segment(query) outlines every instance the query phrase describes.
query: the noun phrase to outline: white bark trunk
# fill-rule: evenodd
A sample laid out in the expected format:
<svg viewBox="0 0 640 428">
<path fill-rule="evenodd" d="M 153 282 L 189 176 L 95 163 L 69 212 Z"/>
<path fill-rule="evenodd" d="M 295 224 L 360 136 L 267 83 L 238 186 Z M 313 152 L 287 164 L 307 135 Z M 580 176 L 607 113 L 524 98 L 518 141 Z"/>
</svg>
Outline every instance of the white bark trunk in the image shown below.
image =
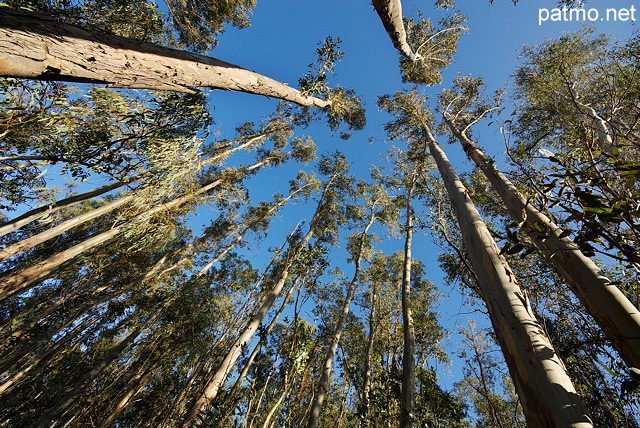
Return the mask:
<svg viewBox="0 0 640 428">
<path fill-rule="evenodd" d="M 585 409 L 558 355 L 534 316 L 526 296 L 520 288 L 507 262 L 503 257 L 465 189 L 442 150 L 431 135 L 427 133 L 429 147 L 444 181 L 462 232 L 463 239 L 477 277 L 483 298 L 487 306 L 493 327 L 521 401 L 528 425 L 534 427 L 564 427 L 587 428 L 592 426 Z"/>
<path fill-rule="evenodd" d="M 244 92 L 282 99 L 306 106 L 328 107 L 330 102 L 305 95 L 293 88 L 267 77 L 220 60 L 100 32 L 86 30 L 59 22 L 44 14 L 13 10 L 4 7 L 0 9 L 0 75 L 9 77 L 93 83 L 105 83 L 112 87 L 137 88 L 191 92 L 190 87 L 204 87 Z"/>
<path fill-rule="evenodd" d="M 619 289 L 607 278 L 596 264 L 582 253 L 577 245 L 568 237 L 560 237 L 563 232 L 552 220 L 529 203 L 511 182 L 500 172 L 480 149 L 464 135 L 458 132 L 450 121 L 449 126 L 453 131 L 471 160 L 473 160 L 484 173 L 505 204 L 513 220 L 520 222 L 527 221 L 523 229 L 531 239 L 535 246 L 544 252 L 565 280 L 573 292 L 583 304 L 623 359 L 629 367 L 640 367 L 640 312 Z M 536 222 L 544 226 L 546 232 L 542 233 L 533 227 Z"/>
</svg>

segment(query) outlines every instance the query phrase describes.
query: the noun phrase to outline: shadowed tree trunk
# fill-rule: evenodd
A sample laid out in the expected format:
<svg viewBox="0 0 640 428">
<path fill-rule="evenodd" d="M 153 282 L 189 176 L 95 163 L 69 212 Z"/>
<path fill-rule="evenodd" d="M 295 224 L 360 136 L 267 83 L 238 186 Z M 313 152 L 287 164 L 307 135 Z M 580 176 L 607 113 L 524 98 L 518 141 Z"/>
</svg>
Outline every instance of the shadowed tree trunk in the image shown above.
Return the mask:
<svg viewBox="0 0 640 428">
<path fill-rule="evenodd" d="M 45 14 L 14 10 L 2 7 L 0 11 L 0 76 L 46 80 L 94 83 L 105 83 L 112 87 L 137 88 L 191 92 L 190 87 L 204 87 L 244 92 L 282 99 L 306 106 L 328 107 L 331 102 L 304 95 L 300 91 L 260 74 L 217 59 L 100 32 L 86 30 L 59 22 Z"/>
</svg>

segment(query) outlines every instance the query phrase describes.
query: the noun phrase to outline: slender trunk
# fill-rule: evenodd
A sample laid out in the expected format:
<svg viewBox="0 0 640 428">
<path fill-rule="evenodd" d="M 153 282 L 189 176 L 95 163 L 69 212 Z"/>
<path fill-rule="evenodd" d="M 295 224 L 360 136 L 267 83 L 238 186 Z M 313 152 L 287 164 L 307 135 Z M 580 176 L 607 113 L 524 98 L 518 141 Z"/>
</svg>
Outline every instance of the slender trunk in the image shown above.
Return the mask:
<svg viewBox="0 0 640 428">
<path fill-rule="evenodd" d="M 121 182 L 123 181 L 117 181 L 81 194 L 75 195 L 31 210 L 11 220 L 4 223 L 0 226 L 0 236 L 3 236 L 19 228 L 46 215 L 53 213 L 62 209 L 93 198 L 131 183 L 134 181 Z"/>
<path fill-rule="evenodd" d="M 373 5 L 381 20 L 395 48 L 405 56 L 413 61 L 419 60 L 419 56 L 414 52 L 407 41 L 407 37 L 403 21 L 401 0 L 373 0 Z"/>
<path fill-rule="evenodd" d="M 375 320 L 377 316 L 377 302 L 378 298 L 377 289 L 377 285 L 374 281 L 371 299 L 371 309 L 369 317 L 369 327 L 367 349 L 365 361 L 363 380 L 363 391 L 362 395 L 363 407 L 363 415 L 364 427 L 369 427 L 370 425 L 369 417 L 370 413 L 370 396 L 374 346 L 375 336 Z"/>
<path fill-rule="evenodd" d="M 567 374 L 563 364 L 546 335 L 535 318 L 527 298 L 517 283 L 511 269 L 497 247 L 489 231 L 470 198 L 466 189 L 454 171 L 446 156 L 429 132 L 425 129 L 425 136 L 444 182 L 461 229 L 463 239 L 478 279 L 483 298 L 487 306 L 496 337 L 500 345 L 516 389 L 521 400 L 528 425 L 534 427 L 592 427 L 586 411 Z"/>
<path fill-rule="evenodd" d="M 205 87 L 251 93 L 290 101 L 305 106 L 327 107 L 330 102 L 304 95 L 299 91 L 265 76 L 217 59 L 104 33 L 83 29 L 59 22 L 44 14 L 1 8 L 0 13 L 0 76 L 11 77 L 92 83 L 105 83 L 112 87 L 137 88 L 191 92 L 190 87 Z"/>
<path fill-rule="evenodd" d="M 45 231 L 25 239 L 0 250 L 0 262 L 7 259 L 20 252 L 34 247 L 39 244 L 57 236 L 68 230 L 88 221 L 94 219 L 110 212 L 118 208 L 135 199 L 136 195 L 130 194 L 103 205 L 97 208 L 72 218 L 64 222 Z"/>
<path fill-rule="evenodd" d="M 204 418 L 207 409 L 210 404 L 215 398 L 235 363 L 241 354 L 244 347 L 251 339 L 269 310 L 280 293 L 289 276 L 289 271 L 292 266 L 299 251 L 309 240 L 313 234 L 311 227 L 307 234 L 291 254 L 287 255 L 280 273 L 280 277 L 270 292 L 257 312 L 252 318 L 241 334 L 236 340 L 214 374 L 209 380 L 204 391 L 194 403 L 188 413 L 182 426 L 185 428 L 191 427 L 194 422 L 199 418 Z"/>
<path fill-rule="evenodd" d="M 13 373 L 9 376 L 7 376 L 8 372 L 6 370 L 1 376 L 3 382 L 0 386 L 0 396 L 6 393 L 10 388 L 14 386 L 33 369 L 41 363 L 51 355 L 57 355 L 61 354 L 62 346 L 74 339 L 83 331 L 87 329 L 97 322 L 101 318 L 98 316 L 88 317 L 77 325 L 74 329 L 66 334 L 48 349 L 44 352 L 40 353 L 36 358 L 23 365 L 18 372 Z M 37 347 L 37 343 L 27 348 L 27 353 L 31 351 Z M 26 353 L 22 355 L 23 357 Z"/>
<path fill-rule="evenodd" d="M 105 428 L 109 427 L 113 421 L 118 415 L 127 405 L 132 398 L 146 385 L 149 380 L 155 374 L 155 369 L 160 363 L 155 363 L 144 372 L 137 375 L 129 382 L 131 385 L 125 395 L 121 398 L 105 420 L 101 422 L 101 426 Z"/>
<path fill-rule="evenodd" d="M 413 220 L 412 201 L 414 182 L 412 182 L 407 195 L 407 199 L 403 269 L 401 288 L 401 296 L 403 323 L 403 333 L 404 341 L 402 367 L 402 383 L 401 398 L 400 427 L 405 428 L 412 427 L 415 414 L 415 341 L 414 327 L 411 308 L 410 297 L 412 255 L 411 253 Z"/>
<path fill-rule="evenodd" d="M 41 243 L 58 236 L 68 230 L 86 222 L 94 219 L 110 212 L 136 198 L 136 195 L 130 194 L 113 201 L 90 211 L 77 216 L 66 221 L 43 232 L 6 247 L 0 251 L 0 262 L 22 251 L 32 248 Z M 247 147 L 264 138 L 264 135 L 260 135 L 250 139 L 244 143 L 197 163 L 195 170 L 198 170 L 205 166 L 214 162 L 232 153 Z M 174 175 L 173 179 L 185 174 L 184 172 Z"/>
<path fill-rule="evenodd" d="M 308 233 L 288 251 L 282 263 L 280 277 L 263 302 L 261 306 L 247 325 L 241 335 L 237 338 L 216 372 L 207 383 L 204 391 L 194 403 L 187 414 L 183 423 L 183 428 L 190 428 L 199 418 L 204 419 L 208 408 L 216 396 L 241 353 L 243 348 L 251 339 L 282 290 L 289 276 L 289 271 L 293 265 L 297 256 L 314 234 L 314 230 L 328 190 L 332 184 L 334 176 L 327 182 L 315 213 L 310 223 Z"/>
<path fill-rule="evenodd" d="M 329 384 L 332 368 L 333 360 L 340 341 L 344 326 L 345 321 L 350 309 L 350 305 L 355 293 L 361 269 L 361 265 L 368 231 L 374 222 L 375 218 L 374 205 L 368 223 L 361 234 L 361 236 L 355 262 L 355 271 L 352 279 L 348 285 L 347 292 L 341 311 L 336 322 L 335 329 L 331 342 L 325 356 L 323 368 L 320 380 L 316 388 L 316 392 L 311 409 L 307 425 L 308 428 L 317 428 L 321 410 Z"/>
<path fill-rule="evenodd" d="M 234 240 L 221 252 L 213 259 L 202 268 L 200 270 L 197 275 L 200 276 L 207 272 L 213 265 L 219 261 L 244 239 L 245 235 L 268 217 L 272 215 L 289 201 L 296 195 L 310 185 L 307 184 L 292 192 L 291 192 L 289 196 L 280 200 L 266 212 L 258 218 L 252 221 L 243 229 L 238 234 L 237 232 L 238 228 L 229 233 L 235 236 Z"/>
<path fill-rule="evenodd" d="M 233 400 L 242 382 L 246 376 L 254 361 L 261 349 L 265 341 L 261 339 L 255 346 L 244 367 L 235 382 L 228 396 L 228 400 Z M 263 337 L 267 337 L 275 326 L 279 318 L 284 311 L 294 290 L 296 289 L 299 283 L 299 277 L 292 285 L 287 292 L 280 307 L 265 330 Z"/>
<path fill-rule="evenodd" d="M 25 290 L 32 285 L 36 284 L 53 271 L 56 267 L 80 254 L 107 242 L 117 235 L 135 220 L 115 227 L 107 231 L 86 240 L 43 261 L 35 265 L 18 272 L 0 277 L 2 284 L 0 287 L 0 301 L 17 293 Z M 136 217 L 137 219 L 146 216 L 150 216 L 162 211 L 181 205 L 215 188 L 225 181 L 225 179 L 218 179 L 185 196 L 176 199 L 167 203 L 155 207 Z M 248 172 L 268 163 L 266 159 L 241 170 L 240 174 Z"/>
<path fill-rule="evenodd" d="M 447 119 L 448 124 L 462 145 L 469 158 L 474 161 L 486 176 L 505 204 L 513 220 L 523 224 L 523 228 L 536 247 L 548 257 L 574 293 L 592 316 L 608 338 L 612 341 L 612 345 L 629 367 L 640 367 L 640 312 L 627 298 L 618 287 L 611 282 L 591 259 L 585 256 L 574 242 L 568 237 L 563 235 L 564 231 L 547 216 L 530 204 L 510 181 L 502 174 L 479 148 L 463 134 L 458 131 L 452 122 Z M 536 224 L 543 227 L 542 232 L 534 228 Z"/>
</svg>

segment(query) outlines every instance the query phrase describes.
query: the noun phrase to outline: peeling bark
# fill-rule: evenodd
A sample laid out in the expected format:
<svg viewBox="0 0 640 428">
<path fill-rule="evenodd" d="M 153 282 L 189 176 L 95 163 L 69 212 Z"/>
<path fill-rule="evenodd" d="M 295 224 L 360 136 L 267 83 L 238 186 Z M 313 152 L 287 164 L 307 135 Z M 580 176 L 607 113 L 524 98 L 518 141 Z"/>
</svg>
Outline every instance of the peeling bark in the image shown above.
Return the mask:
<svg viewBox="0 0 640 428">
<path fill-rule="evenodd" d="M 298 90 L 263 75 L 217 59 L 109 34 L 86 30 L 57 21 L 49 15 L 16 10 L 0 6 L 0 76 L 45 80 L 107 84 L 111 87 L 169 90 L 192 93 L 190 87 L 204 87 L 244 92 L 281 99 L 305 106 L 327 107 L 331 102 L 304 95 Z"/>
</svg>

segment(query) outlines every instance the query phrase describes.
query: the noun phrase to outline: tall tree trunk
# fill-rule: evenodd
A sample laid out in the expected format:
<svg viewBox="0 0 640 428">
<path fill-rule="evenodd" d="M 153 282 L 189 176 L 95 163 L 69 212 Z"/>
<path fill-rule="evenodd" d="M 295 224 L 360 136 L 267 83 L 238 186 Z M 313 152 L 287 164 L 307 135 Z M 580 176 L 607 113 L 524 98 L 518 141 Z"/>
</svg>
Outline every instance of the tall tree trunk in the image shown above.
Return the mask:
<svg viewBox="0 0 640 428">
<path fill-rule="evenodd" d="M 443 179 L 461 230 L 463 239 L 477 277 L 483 298 L 487 306 L 493 327 L 522 404 L 528 426 L 536 427 L 570 427 L 583 428 L 592 427 L 583 404 L 566 372 L 563 364 L 546 335 L 535 318 L 527 298 L 517 283 L 510 267 L 502 256 L 489 231 L 470 198 L 466 189 L 456 174 L 444 153 L 428 130 L 425 130 L 425 137 Z"/>
<path fill-rule="evenodd" d="M 323 190 L 323 194 L 310 223 L 308 233 L 288 251 L 282 262 L 278 280 L 265 299 L 259 309 L 254 315 L 241 334 L 236 340 L 214 374 L 208 381 L 203 392 L 193 404 L 188 412 L 182 425 L 183 428 L 189 428 L 200 418 L 204 418 L 208 407 L 216 397 L 219 391 L 241 353 L 243 348 L 251 339 L 282 290 L 288 278 L 290 269 L 293 265 L 298 254 L 306 245 L 312 236 L 326 197 L 327 192 L 332 185 L 335 175 L 328 180 Z"/>
<path fill-rule="evenodd" d="M 34 247 L 39 244 L 57 236 L 74 227 L 108 213 L 118 208 L 135 199 L 136 195 L 129 194 L 96 208 L 72 218 L 47 230 L 6 247 L 0 251 L 0 262 L 5 260 L 20 252 Z"/>
<path fill-rule="evenodd" d="M 61 264 L 89 250 L 105 243 L 112 239 L 128 226 L 131 222 L 117 226 L 107 231 L 90 238 L 35 265 L 18 272 L 0 277 L 2 284 L 0 287 L 0 300 L 2 300 L 24 290 L 40 281 L 53 271 L 57 267 Z M 165 204 L 157 206 L 152 209 L 145 212 L 137 217 L 148 216 L 153 215 L 164 210 L 172 208 L 183 204 L 213 189 L 227 180 L 224 179 L 218 179 L 202 187 L 194 192 L 176 199 Z M 241 175 L 267 164 L 269 160 L 263 160 L 254 164 L 239 171 L 235 176 Z"/>
<path fill-rule="evenodd" d="M 400 428 L 412 428 L 415 414 L 415 335 L 410 300 L 411 272 L 412 260 L 412 238 L 413 218 L 412 205 L 413 189 L 415 185 L 415 177 L 408 190 L 406 202 L 407 204 L 406 210 L 405 237 L 402 280 L 401 287 L 401 298 L 403 321 L 403 331 L 404 345 L 403 349 L 401 402 L 400 421 Z"/>
<path fill-rule="evenodd" d="M 371 309 L 368 322 L 369 326 L 368 338 L 364 369 L 363 382 L 363 391 L 362 395 L 363 407 L 363 416 L 361 426 L 368 428 L 370 425 L 370 410 L 371 404 L 370 400 L 371 382 L 373 363 L 373 356 L 375 339 L 377 310 L 378 294 L 376 281 L 374 281 L 372 285 L 373 289 L 371 291 Z"/>
<path fill-rule="evenodd" d="M 118 181 L 101 187 L 51 203 L 31 210 L 11 220 L 4 223 L 0 226 L 0 236 L 3 236 L 19 228 L 48 214 L 53 213 L 62 209 L 93 198 L 131 183 L 134 181 Z"/>
<path fill-rule="evenodd" d="M 317 428 L 321 410 L 327 391 L 332 370 L 333 360 L 341 338 L 345 321 L 350 309 L 350 305 L 355 293 L 361 270 L 361 264 L 364 253 L 365 245 L 368 232 L 375 220 L 374 205 L 368 223 L 361 234 L 359 245 L 355 261 L 355 272 L 347 288 L 347 292 L 343 304 L 342 309 L 336 322 L 335 329 L 330 345 L 326 353 L 320 380 L 316 388 L 316 392 L 311 409 L 307 425 L 308 428 Z"/>
<path fill-rule="evenodd" d="M 568 237 L 563 235 L 564 231 L 547 216 L 530 204 L 510 181 L 496 168 L 494 164 L 473 142 L 457 129 L 450 119 L 445 117 L 448 125 L 462 145 L 469 158 L 480 168 L 503 200 L 513 220 L 519 223 L 537 248 L 541 250 L 554 265 L 571 289 L 595 320 L 619 354 L 629 367 L 640 368 L 640 312 L 614 284 L 609 280 L 592 260 L 584 255 L 577 245 Z M 544 228 L 542 232 L 534 227 L 536 223 Z"/>
<path fill-rule="evenodd" d="M 43 14 L 9 9 L 3 6 L 0 10 L 0 75 L 10 77 L 93 83 L 105 83 L 112 87 L 137 88 L 191 92 L 190 87 L 205 87 L 251 93 L 290 101 L 305 106 L 327 107 L 331 102 L 307 96 L 297 90 L 270 78 L 217 59 L 100 32 L 86 30 L 56 21 L 53 17 Z"/>
<path fill-rule="evenodd" d="M 373 0 L 373 5 L 381 20 L 394 46 L 402 54 L 415 62 L 419 57 L 411 48 L 407 41 L 407 37 L 403 21 L 401 0 Z"/>
</svg>

